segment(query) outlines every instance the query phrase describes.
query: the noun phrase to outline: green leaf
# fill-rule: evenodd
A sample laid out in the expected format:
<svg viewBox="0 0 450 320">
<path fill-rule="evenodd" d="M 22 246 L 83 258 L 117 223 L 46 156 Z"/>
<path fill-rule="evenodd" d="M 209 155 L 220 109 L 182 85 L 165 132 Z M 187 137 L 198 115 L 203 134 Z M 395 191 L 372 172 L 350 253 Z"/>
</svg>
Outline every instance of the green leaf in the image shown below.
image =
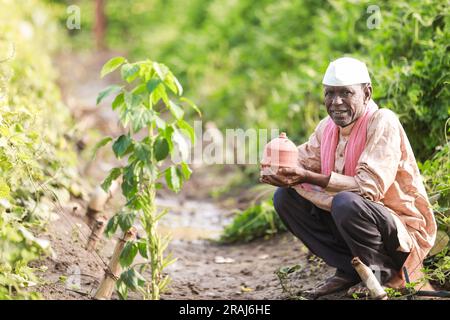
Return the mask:
<svg viewBox="0 0 450 320">
<path fill-rule="evenodd" d="M 110 85 L 112 86 L 108 86 L 107 88 L 100 92 L 97 98 L 96 102 L 97 106 L 103 99 L 111 94 L 111 93 L 116 92 L 122 89 L 122 87 L 117 85 Z"/>
<path fill-rule="evenodd" d="M 177 123 L 180 129 L 187 133 L 190 139 L 192 144 L 195 144 L 195 134 L 194 130 L 186 121 L 182 120 L 178 120 Z"/>
<path fill-rule="evenodd" d="M 163 259 L 162 269 L 163 267 L 163 269 L 167 267 L 177 261 L 177 258 L 172 258 L 171 254 L 168 255 L 168 256 Z"/>
<path fill-rule="evenodd" d="M 97 151 L 102 147 L 109 143 L 109 142 L 113 140 L 111 137 L 105 137 L 94 146 L 92 158 L 95 159 Z"/>
<path fill-rule="evenodd" d="M 115 57 L 106 62 L 102 68 L 101 73 L 101 78 L 102 78 L 106 75 L 114 71 L 115 70 L 126 61 L 126 59 L 122 57 Z"/>
<path fill-rule="evenodd" d="M 142 100 L 141 96 L 139 95 L 128 92 L 126 92 L 124 98 L 127 108 L 129 108 L 131 110 L 135 109 L 135 108 L 141 104 Z"/>
<path fill-rule="evenodd" d="M 173 191 L 177 193 L 180 191 L 181 185 L 181 181 L 179 173 L 176 167 L 172 166 L 167 169 L 166 168 L 165 176 L 168 187 Z"/>
<path fill-rule="evenodd" d="M 181 165 L 181 170 L 185 180 L 188 180 L 190 177 L 192 173 L 192 171 L 188 165 L 184 162 L 182 162 Z"/>
<path fill-rule="evenodd" d="M 109 220 L 104 233 L 107 238 L 111 238 L 114 233 L 116 232 L 118 225 L 118 215 L 116 214 L 110 219 Z"/>
<path fill-rule="evenodd" d="M 172 92 L 178 95 L 182 95 L 183 91 L 183 89 L 181 85 L 175 76 L 170 72 L 171 73 L 168 73 L 166 78 L 164 81 L 164 82 L 169 88 Z"/>
<path fill-rule="evenodd" d="M 132 139 L 127 135 L 121 135 L 114 143 L 112 147 L 116 157 L 120 159 L 123 156 L 129 151 L 129 148 L 132 144 Z"/>
<path fill-rule="evenodd" d="M 117 291 L 118 294 L 120 299 L 125 300 L 127 299 L 128 293 L 128 288 L 124 281 L 120 278 L 119 279 L 116 283 L 116 287 Z"/>
<path fill-rule="evenodd" d="M 137 192 L 138 188 L 137 190 L 136 178 L 134 170 L 135 170 L 136 163 L 133 163 L 124 168 L 123 175 L 123 181 L 121 186 L 122 190 L 123 193 L 125 197 L 130 198 L 134 196 Z"/>
<path fill-rule="evenodd" d="M 151 148 L 148 144 L 144 143 L 137 143 L 134 149 L 134 153 L 136 157 L 136 158 L 145 163 L 148 163 L 150 159 L 151 155 Z"/>
<path fill-rule="evenodd" d="M 165 137 L 159 137 L 155 140 L 154 145 L 154 149 L 155 159 L 158 161 L 160 161 L 166 158 L 169 153 L 169 145 Z"/>
<path fill-rule="evenodd" d="M 154 221 L 158 221 L 166 215 L 169 211 L 168 209 L 166 209 L 162 210 L 155 218 Z"/>
<path fill-rule="evenodd" d="M 122 66 L 121 71 L 121 75 L 122 79 L 130 83 L 134 80 L 135 80 L 138 75 L 138 73 L 140 69 L 138 65 L 126 64 Z"/>
<path fill-rule="evenodd" d="M 133 111 L 130 110 L 130 114 L 132 127 L 134 132 L 138 132 L 139 131 L 143 128 L 152 123 L 154 116 L 155 112 L 152 110 L 142 106 L 138 108 L 137 108 Z"/>
<path fill-rule="evenodd" d="M 184 112 L 180 107 L 170 100 L 169 101 L 169 105 L 167 106 L 172 114 L 177 120 L 181 120 L 183 118 Z"/>
<path fill-rule="evenodd" d="M 0 177 L 0 198 L 2 198 L 4 199 L 9 197 L 10 195 L 10 188 L 8 184 L 2 179 Z"/>
<path fill-rule="evenodd" d="M 148 258 L 147 247 L 147 241 L 144 239 L 140 239 L 138 243 L 138 248 L 140 255 L 144 258 Z"/>
<path fill-rule="evenodd" d="M 153 68 L 161 80 L 164 81 L 169 72 L 169 69 L 163 64 L 155 62 L 153 62 Z"/>
<path fill-rule="evenodd" d="M 119 261 L 121 266 L 125 268 L 131 265 L 134 260 L 134 259 L 138 252 L 138 247 L 136 243 L 132 241 L 128 241 L 125 245 L 120 255 Z"/>
<path fill-rule="evenodd" d="M 141 84 L 137 86 L 130 92 L 135 95 L 139 95 L 146 92 L 147 88 L 145 84 Z"/>
<path fill-rule="evenodd" d="M 20 132 L 20 133 L 24 132 L 24 128 L 23 127 L 20 123 L 16 123 L 14 126 L 14 128 L 16 132 Z"/>
<path fill-rule="evenodd" d="M 195 103 L 190 100 L 190 99 L 183 97 L 182 98 L 181 96 L 180 101 L 185 102 L 197 112 L 200 117 L 202 117 L 201 111 L 200 110 Z"/>
<path fill-rule="evenodd" d="M 165 137 L 168 143 L 169 147 L 169 152 L 172 152 L 173 150 L 172 133 L 173 135 L 174 129 L 172 125 L 167 125 L 165 129 L 165 130 L 162 131 L 163 136 Z"/>
<path fill-rule="evenodd" d="M 155 105 L 162 99 L 165 105 L 168 106 L 169 104 L 169 99 L 166 91 L 165 86 L 159 86 L 152 92 L 151 97 L 151 101 L 152 105 Z"/>
<path fill-rule="evenodd" d="M 156 115 L 155 114 L 154 118 L 156 125 L 159 129 L 165 130 L 166 128 L 166 122 L 158 116 Z"/>
<path fill-rule="evenodd" d="M 183 161 L 187 160 L 189 156 L 189 145 L 185 138 L 178 129 L 174 128 L 171 138 L 171 141 L 176 145 L 179 152 Z M 176 150 L 177 149 L 173 149 L 172 152 Z"/>
<path fill-rule="evenodd" d="M 113 168 L 109 173 L 108 175 L 101 185 L 102 189 L 106 192 L 108 192 L 110 187 L 112 183 L 112 181 L 116 180 L 121 174 L 122 172 L 122 168 Z"/>
<path fill-rule="evenodd" d="M 147 91 L 151 94 L 158 86 L 162 81 L 160 79 L 154 78 L 152 79 L 150 79 L 146 84 Z"/>
<path fill-rule="evenodd" d="M 137 272 L 134 268 L 130 268 L 130 269 L 122 273 L 120 278 L 125 284 L 128 288 L 134 291 L 135 290 L 139 287 L 142 287 L 145 283 L 145 278 Z"/>
<path fill-rule="evenodd" d="M 126 128 L 129 122 L 132 122 L 133 129 L 136 133 L 136 128 L 141 128 L 150 121 L 152 117 L 154 112 L 142 105 L 143 98 L 139 95 L 133 94 L 127 91 L 124 96 L 124 100 L 127 108 L 122 109 L 120 113 L 120 119 L 122 123 Z M 141 119 L 143 113 L 146 118 Z"/>
<path fill-rule="evenodd" d="M 171 278 L 170 279 L 169 275 L 166 275 L 160 283 L 159 284 L 160 290 L 162 293 L 170 282 Z M 175 258 L 174 260 L 176 260 Z M 172 263 L 171 261 L 170 263 Z M 164 266 L 163 267 L 164 269 Z"/>
<path fill-rule="evenodd" d="M 123 92 L 119 94 L 118 94 L 112 103 L 112 109 L 114 110 L 123 105 L 124 103 L 124 94 Z"/>
<path fill-rule="evenodd" d="M 183 94 L 183 90 L 182 86 L 176 77 L 172 75 L 173 76 L 173 80 L 175 84 L 177 87 L 178 91 L 178 95 L 182 96 L 181 95 Z"/>
<path fill-rule="evenodd" d="M 133 226 L 134 222 L 136 216 L 134 212 L 121 212 L 118 216 L 118 223 L 120 227 L 123 232 L 126 232 Z"/>
</svg>

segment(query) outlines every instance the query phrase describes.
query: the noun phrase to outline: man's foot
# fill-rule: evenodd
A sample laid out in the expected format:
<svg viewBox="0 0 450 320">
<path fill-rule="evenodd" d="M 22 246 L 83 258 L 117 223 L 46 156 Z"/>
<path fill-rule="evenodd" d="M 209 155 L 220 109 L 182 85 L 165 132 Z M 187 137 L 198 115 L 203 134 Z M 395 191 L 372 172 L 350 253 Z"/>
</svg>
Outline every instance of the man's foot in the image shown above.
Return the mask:
<svg viewBox="0 0 450 320">
<path fill-rule="evenodd" d="M 323 296 L 347 289 L 361 281 L 358 279 L 350 278 L 345 276 L 338 272 L 335 275 L 329 278 L 323 283 L 313 289 L 309 290 L 305 293 L 309 295 L 312 299 L 316 299 Z"/>
</svg>

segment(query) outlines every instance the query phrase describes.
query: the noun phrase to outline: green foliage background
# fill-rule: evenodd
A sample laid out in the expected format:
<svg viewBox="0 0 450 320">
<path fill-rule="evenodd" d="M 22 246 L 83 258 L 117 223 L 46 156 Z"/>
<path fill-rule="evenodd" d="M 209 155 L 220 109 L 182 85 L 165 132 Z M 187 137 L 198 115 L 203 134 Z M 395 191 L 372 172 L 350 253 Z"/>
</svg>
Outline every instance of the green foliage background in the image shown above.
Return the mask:
<svg viewBox="0 0 450 320">
<path fill-rule="evenodd" d="M 53 10 L 38 1 L 16 1 L 0 0 L 0 86 L 0 270 L 0 299 L 18 299 L 39 298 L 39 295 L 26 288 L 31 284 L 38 281 L 29 265 L 30 262 L 51 251 L 47 242 L 37 238 L 31 233 L 42 229 L 45 223 L 42 219 L 53 209 L 40 201 L 41 197 L 46 196 L 56 201 L 55 195 L 67 190 L 77 180 L 76 157 L 70 138 L 73 133 L 69 111 L 61 102 L 59 89 L 55 83 L 56 74 L 51 62 L 50 52 L 56 48 L 61 39 Z"/>
<path fill-rule="evenodd" d="M 205 117 L 213 120 L 223 127 L 242 127 L 279 128 L 288 132 L 289 136 L 299 143 L 305 140 L 325 113 L 322 104 L 321 80 L 329 61 L 344 55 L 349 55 L 362 59 L 368 64 L 374 84 L 374 98 L 380 106 L 390 108 L 399 115 L 419 159 L 424 160 L 432 155 L 436 146 L 444 144 L 444 123 L 450 114 L 448 89 L 450 62 L 448 51 L 449 35 L 449 1 L 442 0 L 376 1 L 382 17 L 378 28 L 369 29 L 366 24 L 374 18 L 367 9 L 373 2 L 363 0 L 342 1 L 332 0 L 260 0 L 192 0 L 152 0 L 136 1 L 108 0 L 106 8 L 108 19 L 107 42 L 111 48 L 130 51 L 131 56 L 142 58 L 150 56 L 164 61 L 181 76 L 181 80 L 196 97 L 199 104 L 206 107 Z M 80 1 L 84 30 L 92 28 L 93 6 L 91 1 Z M 93 38 L 86 31 L 73 34 L 77 44 L 85 47 Z"/>
</svg>

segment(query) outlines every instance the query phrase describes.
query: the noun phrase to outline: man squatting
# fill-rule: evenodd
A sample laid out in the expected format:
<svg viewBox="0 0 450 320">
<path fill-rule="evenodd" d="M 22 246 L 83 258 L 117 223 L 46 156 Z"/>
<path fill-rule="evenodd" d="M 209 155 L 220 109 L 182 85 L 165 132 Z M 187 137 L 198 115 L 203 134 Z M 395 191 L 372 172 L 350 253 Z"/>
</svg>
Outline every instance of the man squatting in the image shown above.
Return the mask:
<svg viewBox="0 0 450 320">
<path fill-rule="evenodd" d="M 360 279 L 351 264 L 352 257 L 357 256 L 374 271 L 379 272 L 381 285 L 398 289 L 405 286 L 405 275 L 401 270 L 405 266 L 413 283 L 421 278 L 422 263 L 435 241 L 437 227 L 412 149 L 404 130 L 396 115 L 388 109 L 380 109 L 372 99 L 371 81 L 366 65 L 360 61 L 346 56 L 330 63 L 323 78 L 325 104 L 328 116 L 321 121 L 307 142 L 298 147 L 298 166 L 294 168 L 281 168 L 274 175 L 261 170 L 261 181 L 279 187 L 274 194 L 274 207 L 286 227 L 307 246 L 312 253 L 321 258 L 329 265 L 336 268 L 336 274 L 309 292 L 315 298 L 352 287 L 361 289 Z"/>
</svg>

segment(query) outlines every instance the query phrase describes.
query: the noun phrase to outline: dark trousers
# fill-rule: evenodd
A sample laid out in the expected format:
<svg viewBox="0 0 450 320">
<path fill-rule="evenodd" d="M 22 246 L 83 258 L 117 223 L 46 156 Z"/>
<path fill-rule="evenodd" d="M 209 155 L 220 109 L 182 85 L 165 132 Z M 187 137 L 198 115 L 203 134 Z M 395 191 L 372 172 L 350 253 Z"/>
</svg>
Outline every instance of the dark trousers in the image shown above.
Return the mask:
<svg viewBox="0 0 450 320">
<path fill-rule="evenodd" d="M 350 278 L 360 279 L 351 264 L 352 257 L 357 256 L 378 275 L 381 283 L 387 282 L 393 275 L 399 271 L 407 257 L 408 253 L 396 251 L 399 245 L 395 222 L 391 215 L 384 206 L 370 201 L 352 192 L 341 192 L 334 196 L 331 209 L 331 213 L 321 209 L 302 197 L 293 188 L 278 188 L 274 195 L 274 208 L 287 228 L 291 232 L 305 244 L 312 253 L 321 258 L 329 265 L 337 268 L 337 272 L 345 275 Z"/>
</svg>

